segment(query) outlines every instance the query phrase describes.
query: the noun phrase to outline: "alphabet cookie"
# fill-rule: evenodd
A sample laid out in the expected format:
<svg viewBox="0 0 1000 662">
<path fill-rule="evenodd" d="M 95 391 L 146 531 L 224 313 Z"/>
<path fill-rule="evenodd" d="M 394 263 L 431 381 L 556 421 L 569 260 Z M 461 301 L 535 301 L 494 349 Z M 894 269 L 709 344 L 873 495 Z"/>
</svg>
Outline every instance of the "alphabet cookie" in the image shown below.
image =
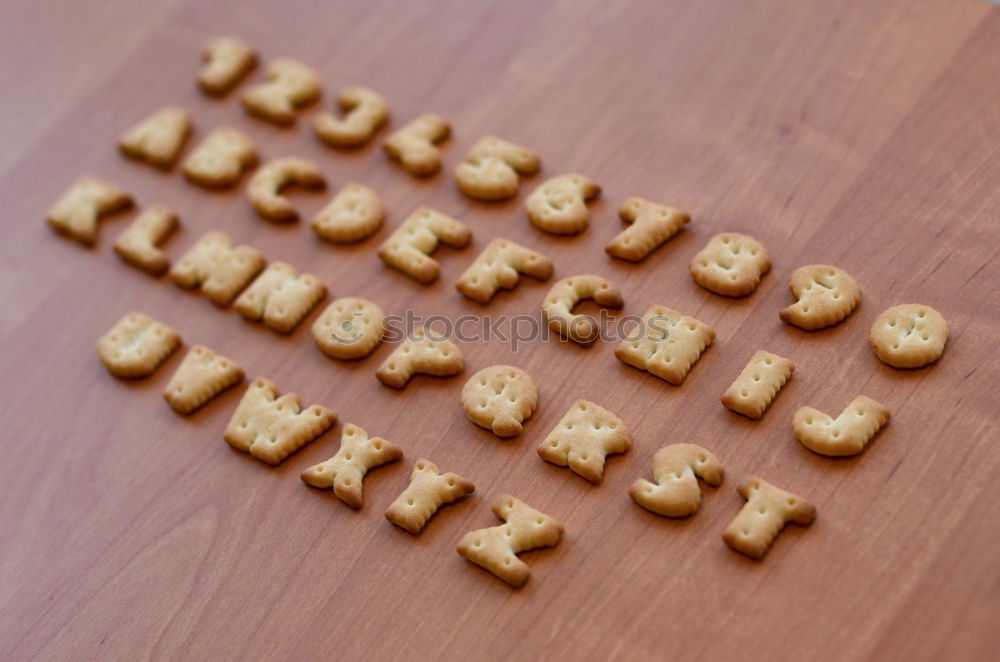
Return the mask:
<svg viewBox="0 0 1000 662">
<path fill-rule="evenodd" d="M 690 272 L 695 281 L 704 288 L 717 294 L 733 297 L 747 296 L 755 290 L 761 279 L 771 268 L 771 260 L 767 249 L 755 239 L 746 235 L 735 233 L 722 233 L 714 236 L 703 250 L 695 255 L 690 264 Z"/>
<path fill-rule="evenodd" d="M 251 139 L 241 132 L 231 128 L 223 127 L 213 131 L 191 152 L 184 164 L 184 173 L 189 181 L 210 188 L 224 188 L 236 184 L 242 176 L 243 172 L 253 167 L 257 161 L 256 149 Z"/>
<path fill-rule="evenodd" d="M 560 235 L 577 234 L 586 229 L 589 223 L 589 212 L 586 203 L 600 195 L 601 187 L 584 176 L 573 174 L 554 177 L 542 184 L 528 197 L 525 204 L 529 219 L 534 226 L 547 233 Z"/>
<path fill-rule="evenodd" d="M 198 83 L 206 93 L 219 96 L 226 94 L 256 65 L 256 55 L 250 47 L 238 39 L 225 37 L 211 39 L 203 52 L 203 65 L 198 77 Z"/>
<path fill-rule="evenodd" d="M 796 495 L 776 487 L 760 478 L 752 476 L 743 480 L 737 487 L 738 493 L 748 501 L 723 532 L 723 539 L 731 548 L 757 560 L 763 557 L 786 523 L 791 522 L 804 526 L 810 525 L 815 518 L 816 508 L 812 503 Z"/>
<path fill-rule="evenodd" d="M 279 58 L 270 63 L 265 72 L 265 82 L 252 86 L 244 95 L 242 100 L 245 108 L 253 115 L 280 125 L 290 125 L 294 123 L 296 111 L 319 98 L 321 91 L 320 80 L 314 71 L 306 65 L 291 58 Z"/>
<path fill-rule="evenodd" d="M 696 319 L 664 306 L 653 305 L 644 314 L 637 338 L 626 336 L 615 350 L 615 357 L 627 364 L 650 373 L 674 385 L 682 384 L 687 374 L 706 348 L 714 341 L 715 334 L 712 328 Z"/>
<path fill-rule="evenodd" d="M 558 544 L 564 532 L 564 527 L 560 522 L 509 495 L 502 495 L 492 509 L 495 515 L 506 522 L 502 525 L 473 531 L 465 535 L 455 549 L 463 557 L 489 571 L 516 589 L 526 582 L 530 574 L 529 566 L 515 556 L 521 552 L 541 547 L 550 547 Z"/>
<path fill-rule="evenodd" d="M 543 459 L 559 466 L 568 466 L 572 471 L 595 484 L 601 482 L 607 455 L 627 452 L 631 447 L 631 436 L 627 425 L 613 413 L 589 401 L 580 400 L 575 403 L 539 446 L 537 452 Z"/>
<path fill-rule="evenodd" d="M 178 227 L 177 215 L 163 205 L 152 205 L 143 211 L 116 240 L 113 246 L 116 253 L 126 262 L 153 275 L 159 275 L 166 271 L 170 263 L 167 254 L 158 248 Z"/>
<path fill-rule="evenodd" d="M 400 448 L 380 437 L 369 437 L 366 431 L 358 426 L 348 423 L 344 427 L 339 450 L 333 457 L 308 469 L 301 474 L 302 481 L 311 486 L 322 489 L 332 488 L 336 496 L 345 503 L 357 510 L 363 506 L 363 481 L 366 474 L 370 469 L 398 460 L 404 455 Z"/>
<path fill-rule="evenodd" d="M 499 437 L 509 437 L 519 435 L 523 430 L 523 422 L 530 418 L 537 406 L 538 396 L 537 387 L 528 373 L 516 367 L 507 365 L 494 365 L 480 370 L 467 381 L 462 390 L 461 399 L 465 411 L 470 419 L 479 426 L 490 429 Z"/>
<path fill-rule="evenodd" d="M 572 314 L 572 310 L 581 299 L 591 299 L 603 306 L 613 308 L 620 308 L 624 305 L 621 293 L 608 281 L 596 275 L 581 275 L 564 279 L 556 283 L 549 292 L 542 304 L 542 317 L 549 327 L 562 337 L 584 345 L 589 345 L 599 338 L 600 328 L 596 321 L 588 316 Z"/>
<path fill-rule="evenodd" d="M 904 304 L 889 308 L 878 316 L 873 323 L 870 330 L 870 342 L 877 357 L 886 364 L 898 368 L 918 368 L 937 361 L 943 353 L 950 331 L 949 325 L 940 313 L 929 306 L 921 304 Z"/>
<path fill-rule="evenodd" d="M 251 179 L 248 185 L 248 196 L 255 210 L 266 219 L 274 221 L 294 221 L 300 216 L 289 198 L 280 194 L 283 188 L 293 184 L 309 189 L 323 189 L 326 184 L 324 176 L 317 165 L 305 159 L 293 157 L 285 157 L 270 161 L 260 168 Z"/>
<path fill-rule="evenodd" d="M 458 221 L 427 207 L 420 207 L 407 218 L 379 248 L 378 255 L 387 264 L 423 283 L 430 283 L 437 278 L 440 268 L 439 264 L 428 256 L 435 251 L 440 241 L 454 248 L 463 248 L 471 241 L 472 231 L 466 226 Z"/>
<path fill-rule="evenodd" d="M 474 492 L 476 488 L 472 482 L 454 473 L 440 474 L 437 465 L 421 457 L 415 462 L 408 487 L 386 510 L 385 515 L 389 521 L 412 534 L 417 535 L 441 506 L 458 500 Z"/>
<path fill-rule="evenodd" d="M 77 180 L 68 191 L 64 193 L 48 211 L 46 219 L 49 225 L 59 233 L 91 247 L 96 239 L 98 222 L 101 218 L 114 212 L 129 208 L 133 203 L 132 197 L 121 189 L 97 178 L 86 176 Z"/>
<path fill-rule="evenodd" d="M 99 340 L 98 353 L 103 363 L 111 374 L 121 378 L 134 378 L 145 377 L 153 373 L 163 361 L 171 355 L 181 344 L 180 334 L 172 328 L 138 311 L 134 311 L 127 314 Z"/>
<path fill-rule="evenodd" d="M 184 109 L 175 106 L 171 106 L 160 110 L 127 131 L 120 139 L 119 146 L 122 152 L 129 157 L 142 161 L 163 169 L 169 169 L 174 165 L 191 131 L 191 118 Z"/>
<path fill-rule="evenodd" d="M 349 243 L 363 240 L 375 233 L 382 225 L 384 218 L 384 208 L 377 194 L 369 188 L 357 183 L 350 183 L 343 188 L 328 204 L 321 209 L 311 222 L 311 226 L 319 236 L 337 243 Z"/>
<path fill-rule="evenodd" d="M 295 268 L 285 262 L 275 262 L 268 266 L 236 300 L 235 307 L 245 318 L 256 321 L 262 321 L 270 327 L 282 333 L 290 333 L 308 313 L 326 295 L 326 286 L 315 277 L 309 274 L 299 274 Z"/>
<path fill-rule="evenodd" d="M 189 414 L 198 409 L 226 389 L 243 380 L 244 372 L 239 365 L 201 345 L 195 345 L 188 353 L 171 378 L 164 392 L 164 399 L 177 411 L 182 414 Z"/>
<path fill-rule="evenodd" d="M 493 136 L 485 136 L 474 145 L 463 163 L 457 166 L 454 171 L 454 176 L 461 191 L 471 198 L 487 201 L 496 201 L 511 198 L 517 194 L 519 182 L 519 175 L 533 175 L 540 169 L 540 157 L 529 149 Z"/>
<path fill-rule="evenodd" d="M 629 489 L 629 494 L 637 504 L 654 513 L 671 518 L 687 517 L 699 509 L 701 502 L 701 494 L 698 483 L 699 477 L 713 487 L 718 487 L 723 480 L 724 470 L 717 458 L 706 449 L 696 444 L 682 443 L 669 445 L 660 449 L 653 458 L 653 470 L 656 485 L 644 479 L 637 479 Z"/>
<path fill-rule="evenodd" d="M 369 355 L 380 343 L 385 332 L 384 314 L 381 308 L 372 302 L 365 299 L 352 297 L 339 299 L 330 303 L 313 325 L 312 332 L 316 343 L 326 355 L 339 359 L 357 359 Z"/>
<path fill-rule="evenodd" d="M 188 289 L 198 289 L 214 304 L 221 307 L 227 306 L 263 268 L 266 261 L 263 255 L 254 248 L 243 245 L 234 247 L 230 237 L 220 232 L 214 231 L 205 234 L 192 246 L 170 270 L 169 276 L 178 286 Z"/>
<path fill-rule="evenodd" d="M 614 238 L 612 242 L 605 247 L 605 252 L 613 257 L 634 262 L 640 261 L 679 232 L 691 219 L 690 215 L 673 208 L 636 197 L 629 197 L 622 205 L 619 211 L 621 220 L 631 225 Z"/>
<path fill-rule="evenodd" d="M 500 289 L 513 289 L 518 283 L 520 274 L 525 274 L 539 280 L 544 281 L 550 279 L 553 269 L 553 262 L 545 256 L 506 239 L 498 239 L 491 241 L 483 251 L 457 281 L 456 289 L 469 298 L 483 304 L 488 303 Z"/>
<path fill-rule="evenodd" d="M 751 419 L 759 420 L 796 368 L 790 360 L 759 349 L 721 398 L 722 405 Z"/>
<path fill-rule="evenodd" d="M 440 169 L 441 159 L 440 149 L 436 145 L 446 140 L 450 133 L 450 125 L 440 116 L 433 114 L 424 114 L 410 122 L 389 136 L 383 147 L 388 156 L 402 165 L 405 170 L 414 176 L 423 177 L 432 175 Z"/>
<path fill-rule="evenodd" d="M 428 335 L 422 327 L 417 327 L 412 332 L 379 367 L 376 373 L 377 379 L 388 386 L 399 389 L 403 388 L 414 375 L 419 374 L 441 377 L 455 376 L 464 369 L 464 358 L 459 348 L 447 338 L 435 338 Z"/>
<path fill-rule="evenodd" d="M 370 141 L 374 134 L 388 121 L 388 105 L 383 97 L 372 90 L 362 87 L 352 87 L 344 90 L 338 97 L 338 105 L 345 116 L 340 120 L 330 113 L 321 113 L 314 121 L 314 132 L 327 145 L 338 148 L 352 148 L 359 147 Z"/>
<path fill-rule="evenodd" d="M 805 330 L 815 330 L 837 324 L 851 313 L 860 301 L 862 292 L 855 279 L 845 271 L 829 265 L 808 265 L 795 270 L 790 278 L 789 287 L 797 302 L 779 312 L 781 320 Z"/>
<path fill-rule="evenodd" d="M 863 395 L 859 395 L 835 419 L 820 411 L 808 406 L 798 409 L 793 418 L 793 428 L 796 436 L 804 446 L 819 454 L 834 457 L 848 456 L 860 453 L 868 442 L 891 417 L 891 412 L 880 403 Z"/>
</svg>

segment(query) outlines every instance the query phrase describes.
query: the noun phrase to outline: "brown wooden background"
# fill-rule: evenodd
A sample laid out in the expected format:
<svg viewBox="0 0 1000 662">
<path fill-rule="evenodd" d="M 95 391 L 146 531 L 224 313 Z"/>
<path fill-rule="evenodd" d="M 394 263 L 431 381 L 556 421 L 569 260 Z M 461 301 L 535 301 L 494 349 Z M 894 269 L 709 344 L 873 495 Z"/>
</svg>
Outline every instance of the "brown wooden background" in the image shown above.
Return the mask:
<svg viewBox="0 0 1000 662">
<path fill-rule="evenodd" d="M 998 404 L 1000 181 L 1000 9 L 980 0 L 553 2 L 227 2 L 4 3 L 0 25 L 0 145 L 2 402 L 3 446 L 0 474 L 0 657 L 7 659 L 315 657 L 566 658 L 971 658 L 997 653 L 1000 605 Z M 160 201 L 180 212 L 183 228 L 166 246 L 175 258 L 204 231 L 217 229 L 322 278 L 335 296 L 368 296 L 393 313 L 535 314 L 548 285 L 528 280 L 483 308 L 454 292 L 454 281 L 492 236 L 505 236 L 553 257 L 558 277 L 593 271 L 621 287 L 629 314 L 662 302 L 713 325 L 719 337 L 679 389 L 616 362 L 611 345 L 529 344 L 513 355 L 502 342 L 464 345 L 468 374 L 494 362 L 513 362 L 536 376 L 542 404 L 521 438 L 503 442 L 466 420 L 458 398 L 464 379 L 417 379 L 402 393 L 379 385 L 372 374 L 391 347 L 355 364 L 329 360 L 314 346 L 309 329 L 321 306 L 288 339 L 121 263 L 109 248 L 133 213 L 104 222 L 94 251 L 55 236 L 42 222 L 46 208 L 77 176 L 90 173 L 121 184 L 144 205 Z M 230 449 L 220 435 L 243 390 L 235 388 L 189 418 L 175 415 L 159 395 L 183 351 L 147 380 L 131 383 L 110 378 L 96 356 L 95 342 L 126 310 L 143 310 L 243 364 L 250 378 L 263 375 L 406 449 L 405 461 L 370 473 L 360 513 L 299 481 L 299 471 L 335 453 L 342 424 L 274 469 Z M 357 247 L 320 242 L 304 222 L 280 227 L 256 217 L 242 192 L 210 193 L 119 156 L 114 145 L 122 130 L 169 102 L 194 114 L 197 140 L 218 124 L 233 124 L 252 135 L 265 158 L 296 154 L 319 161 L 335 189 L 355 179 L 376 188 L 390 211 L 385 229 Z M 222 102 L 203 97 L 193 85 L 200 47 L 216 33 L 243 36 L 267 59 L 289 54 L 315 66 L 324 78 L 324 100 L 288 131 L 244 116 L 236 92 Z M 395 126 L 424 111 L 438 112 L 454 123 L 444 174 L 419 182 L 387 162 L 377 145 L 345 155 L 319 145 L 307 120 L 349 84 L 367 84 L 388 97 Z M 457 556 L 453 546 L 465 531 L 497 523 L 489 506 L 505 490 L 563 521 L 568 535 L 555 549 L 529 553 L 532 579 L 517 592 Z M 670 521 L 637 508 L 625 491 L 661 445 L 700 442 L 720 456 L 728 477 L 690 520 Z M 599 488 L 538 458 L 534 449 L 572 401 L 583 396 L 615 411 L 634 428 L 634 451 L 610 460 Z M 719 534 L 742 504 L 733 485 L 751 471 L 816 502 L 820 515 L 810 530 L 789 527 L 762 563 L 728 550 Z M 441 250 L 442 278 L 428 288 L 381 265 L 375 248 L 413 207 L 429 203 L 474 228 L 474 245 L 463 251 Z M 941 364 L 918 371 L 897 371 L 879 363 L 866 342 L 868 326 L 881 309 L 902 302 L 923 302 L 943 312 L 953 331 Z M 492 205 L 471 203 L 457 192 L 449 171 L 486 131 L 531 146 L 543 156 L 543 174 L 525 182 L 518 200 Z M 836 462 L 808 452 L 792 437 L 791 415 L 803 403 L 836 413 L 860 392 L 891 407 L 893 420 L 860 457 Z M 831 330 L 809 334 L 779 322 L 791 270 L 815 261 L 837 264 L 860 280 L 865 299 L 849 320 Z M 687 274 L 688 261 L 713 233 L 748 231 L 770 248 L 775 266 L 754 296 L 730 301 L 699 289 Z M 381 513 L 406 484 L 411 461 L 421 455 L 476 481 L 475 497 L 442 511 L 418 538 L 389 525 Z M 523 197 L 546 177 L 570 171 L 587 174 L 605 187 L 586 234 L 554 239 L 529 227 Z M 638 266 L 606 258 L 601 247 L 621 229 L 616 207 L 632 194 L 688 209 L 695 219 L 685 232 Z M 725 411 L 717 399 L 758 347 L 792 358 L 799 370 L 759 424 Z M 329 194 L 295 193 L 307 219 Z"/>
</svg>

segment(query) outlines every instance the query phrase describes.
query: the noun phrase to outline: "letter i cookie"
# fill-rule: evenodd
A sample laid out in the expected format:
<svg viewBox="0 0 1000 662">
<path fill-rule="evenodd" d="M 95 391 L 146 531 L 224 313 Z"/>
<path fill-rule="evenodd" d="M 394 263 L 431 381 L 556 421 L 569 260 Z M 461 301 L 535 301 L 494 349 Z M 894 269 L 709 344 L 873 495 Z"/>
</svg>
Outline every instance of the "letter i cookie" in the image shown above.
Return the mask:
<svg viewBox="0 0 1000 662">
<path fill-rule="evenodd" d="M 523 431 L 523 422 L 531 416 L 537 406 L 538 396 L 537 387 L 528 373 L 516 367 L 507 365 L 496 365 L 482 369 L 472 376 L 463 387 L 461 398 L 463 406 L 470 420 L 483 428 L 490 429 L 499 437 L 508 437 L 515 436 Z"/>
<path fill-rule="evenodd" d="M 793 417 L 793 428 L 796 436 L 802 444 L 814 452 L 823 455 L 837 457 L 854 455 L 860 453 L 871 439 L 891 417 L 890 410 L 878 402 L 863 395 L 858 395 L 835 419 L 820 411 L 808 406 L 800 408 Z"/>
<path fill-rule="evenodd" d="M 335 495 L 345 503 L 357 510 L 363 506 L 363 481 L 367 472 L 371 469 L 399 459 L 404 455 L 400 448 L 380 437 L 369 437 L 367 432 L 358 426 L 348 423 L 344 429 L 339 450 L 333 457 L 310 468 L 301 474 L 302 481 L 311 486 L 322 489 L 333 488 Z"/>
<path fill-rule="evenodd" d="M 201 407 L 224 390 L 243 380 L 244 372 L 238 364 L 201 345 L 195 345 L 188 353 L 173 375 L 164 392 L 164 398 L 178 413 L 189 414 Z"/>
<path fill-rule="evenodd" d="M 627 425 L 613 413 L 589 401 L 580 400 L 575 403 L 539 446 L 537 452 L 541 458 L 559 466 L 568 466 L 572 471 L 595 484 L 600 483 L 602 479 L 607 455 L 623 453 L 631 449 L 631 436 Z"/>
<path fill-rule="evenodd" d="M 803 498 L 774 486 L 759 478 L 751 476 L 740 483 L 737 489 L 739 494 L 747 500 L 738 514 L 731 522 L 723 533 L 723 539 L 731 548 L 757 560 L 762 558 L 788 521 L 804 526 L 810 525 L 815 518 L 816 510 L 815 506 Z"/>
<path fill-rule="evenodd" d="M 620 218 L 631 225 L 605 247 L 605 252 L 610 256 L 634 262 L 639 262 L 680 231 L 684 225 L 690 222 L 690 215 L 673 208 L 636 197 L 630 197 L 622 205 L 619 211 Z"/>
<path fill-rule="evenodd" d="M 401 495 L 386 509 L 385 516 L 389 521 L 412 534 L 417 535 L 440 507 L 469 495 L 476 490 L 472 482 L 454 473 L 440 474 L 437 465 L 421 457 L 415 462 L 410 478 L 410 483 Z"/>
<path fill-rule="evenodd" d="M 790 360 L 759 349 L 752 357 L 747 365 L 723 395 L 721 401 L 724 406 L 751 419 L 759 420 L 796 368 Z"/>
<path fill-rule="evenodd" d="M 148 376 L 181 345 L 181 335 L 172 328 L 140 312 L 134 311 L 124 316 L 116 325 L 103 336 L 98 345 L 99 356 L 111 374 L 121 378 L 135 378 Z"/>
</svg>

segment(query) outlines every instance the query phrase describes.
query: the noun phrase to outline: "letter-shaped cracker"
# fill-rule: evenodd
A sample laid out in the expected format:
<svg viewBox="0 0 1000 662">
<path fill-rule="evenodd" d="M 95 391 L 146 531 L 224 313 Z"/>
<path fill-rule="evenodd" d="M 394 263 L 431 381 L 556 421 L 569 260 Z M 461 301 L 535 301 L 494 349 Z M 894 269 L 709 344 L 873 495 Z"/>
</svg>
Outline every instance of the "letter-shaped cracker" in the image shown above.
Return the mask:
<svg viewBox="0 0 1000 662">
<path fill-rule="evenodd" d="M 487 201 L 496 201 L 511 198 L 517 194 L 519 182 L 519 175 L 531 175 L 536 173 L 540 166 L 540 157 L 534 152 L 524 147 L 493 136 L 485 136 L 475 143 L 464 162 L 455 168 L 454 176 L 461 191 L 471 198 Z"/>
<path fill-rule="evenodd" d="M 321 91 L 320 80 L 314 71 L 306 65 L 290 58 L 278 58 L 269 64 L 265 73 L 265 82 L 255 85 L 246 91 L 242 99 L 244 107 L 253 115 L 280 125 L 290 125 L 294 123 L 296 110 L 309 104 L 319 98 Z"/>
<path fill-rule="evenodd" d="M 629 494 L 636 503 L 653 513 L 672 518 L 686 517 L 696 512 L 701 505 L 701 494 L 697 479 L 699 477 L 713 487 L 718 487 L 723 480 L 724 470 L 717 458 L 705 448 L 695 444 L 680 443 L 666 446 L 657 451 L 653 459 L 653 472 L 656 484 L 641 478 L 636 480 L 629 489 Z"/>
<path fill-rule="evenodd" d="M 400 163 L 404 169 L 412 175 L 422 177 L 432 175 L 440 169 L 441 159 L 440 149 L 435 145 L 446 140 L 450 133 L 450 125 L 440 116 L 433 114 L 424 114 L 391 134 L 383 146 L 384 151 L 394 160 Z"/>
<path fill-rule="evenodd" d="M 188 353 L 171 378 L 164 392 L 164 398 L 178 413 L 189 414 L 198 409 L 224 390 L 241 381 L 245 373 L 238 364 L 201 345 L 195 345 Z"/>
<path fill-rule="evenodd" d="M 664 306 L 653 305 L 644 314 L 638 338 L 625 337 L 614 352 L 617 358 L 627 364 L 650 373 L 674 385 L 682 384 L 687 374 L 706 348 L 714 341 L 715 334 L 712 328 L 696 319 Z"/>
<path fill-rule="evenodd" d="M 47 223 L 58 232 L 88 246 L 93 245 L 96 239 L 98 221 L 101 217 L 130 207 L 134 201 L 130 195 L 117 187 L 97 178 L 86 176 L 77 180 L 56 202 L 47 213 Z"/>
<path fill-rule="evenodd" d="M 522 586 L 531 574 L 528 565 L 515 556 L 522 552 L 541 547 L 549 547 L 557 545 L 565 530 L 560 522 L 509 495 L 502 495 L 492 509 L 495 515 L 506 522 L 502 525 L 473 531 L 466 534 L 457 545 L 456 550 L 461 556 L 487 570 L 515 588 Z"/>
<path fill-rule="evenodd" d="M 384 208 L 377 194 L 369 188 L 357 183 L 350 183 L 343 188 L 329 203 L 320 210 L 311 222 L 311 226 L 318 235 L 333 242 L 348 243 L 360 241 L 374 234 L 382 225 L 384 218 Z"/>
<path fill-rule="evenodd" d="M 112 375 L 123 378 L 135 378 L 149 376 L 154 370 L 181 345 L 181 336 L 176 330 L 138 311 L 134 311 L 127 314 L 99 340 L 98 353 L 103 363 Z"/>
<path fill-rule="evenodd" d="M 231 239 L 221 232 L 213 231 L 202 236 L 181 258 L 170 270 L 169 276 L 178 286 L 188 289 L 198 289 L 216 305 L 222 307 L 227 306 L 263 268 L 266 261 L 263 255 L 254 248 L 244 245 L 234 247 Z"/>
<path fill-rule="evenodd" d="M 377 370 L 376 377 L 384 384 L 399 389 L 403 388 L 414 375 L 419 374 L 441 377 L 455 376 L 464 369 L 464 358 L 459 348 L 447 338 L 433 338 L 427 335 L 422 327 L 416 327 L 408 338 L 401 343 Z"/>
<path fill-rule="evenodd" d="M 918 368 L 937 361 L 943 353 L 950 331 L 948 323 L 940 313 L 929 306 L 918 304 L 904 304 L 889 308 L 878 316 L 873 323 L 870 330 L 870 341 L 877 357 L 886 364 L 898 368 Z"/>
<path fill-rule="evenodd" d="M 236 300 L 235 307 L 245 318 L 256 321 L 262 320 L 270 327 L 282 333 L 290 333 L 308 313 L 326 294 L 326 286 L 315 277 L 307 273 L 299 274 L 295 268 L 285 262 L 275 262 L 268 266 Z"/>
<path fill-rule="evenodd" d="M 589 223 L 589 212 L 586 203 L 599 195 L 601 191 L 600 186 L 583 176 L 574 174 L 554 177 L 542 184 L 528 197 L 525 204 L 529 219 L 533 225 L 544 232 L 561 235 L 576 234 L 586 229 Z"/>
<path fill-rule="evenodd" d="M 579 400 L 573 404 L 569 410 L 539 446 L 537 452 L 543 459 L 559 466 L 567 466 L 574 472 L 595 484 L 601 482 L 607 455 L 627 452 L 631 447 L 631 436 L 627 425 L 613 413 L 589 401 Z"/>
<path fill-rule="evenodd" d="M 345 115 L 343 119 L 338 119 L 332 113 L 326 112 L 319 114 L 314 121 L 314 131 L 323 142 L 330 146 L 338 148 L 353 148 L 361 146 L 368 142 L 374 135 L 388 120 L 388 105 L 384 98 L 373 90 L 362 87 L 352 87 L 344 90 L 338 97 L 338 105 Z"/>
<path fill-rule="evenodd" d="M 294 221 L 300 216 L 289 198 L 280 194 L 283 188 L 292 184 L 311 189 L 323 189 L 326 184 L 324 176 L 318 166 L 309 160 L 293 157 L 285 157 L 270 161 L 261 167 L 251 179 L 248 185 L 248 196 L 255 210 L 264 218 L 274 221 Z"/>
<path fill-rule="evenodd" d="M 300 397 L 294 393 L 287 393 L 279 397 L 279 391 L 275 383 L 265 378 L 258 378 L 249 386 L 224 432 L 224 440 L 238 450 L 249 453 L 257 459 L 271 465 L 276 465 L 324 432 L 336 422 L 338 416 L 331 409 L 315 404 L 302 411 Z"/>
<path fill-rule="evenodd" d="M 695 281 L 704 288 L 722 296 L 739 297 L 748 295 L 755 290 L 761 279 L 771 268 L 771 260 L 768 250 L 755 239 L 746 235 L 735 233 L 722 233 L 714 236 L 704 248 L 694 256 L 690 264 L 690 272 Z"/>
<path fill-rule="evenodd" d="M 483 251 L 457 281 L 456 289 L 467 297 L 483 304 L 487 304 L 500 289 L 513 289 L 518 283 L 520 274 L 525 274 L 542 281 L 549 280 L 553 270 L 553 262 L 545 256 L 506 239 L 497 238 L 491 241 Z"/>
<path fill-rule="evenodd" d="M 369 355 L 380 343 L 385 332 L 384 313 L 381 308 L 374 303 L 365 299 L 350 297 L 332 301 L 315 322 L 312 328 L 313 338 L 322 351 L 329 356 L 339 359 L 358 359 Z"/>
<path fill-rule="evenodd" d="M 201 88 L 207 93 L 219 96 L 226 94 L 256 65 L 256 56 L 253 50 L 243 42 L 234 38 L 221 37 L 210 40 L 203 52 L 203 66 L 198 77 L 198 82 Z"/>
<path fill-rule="evenodd" d="M 152 205 L 143 211 L 116 240 L 113 246 L 116 253 L 126 262 L 153 275 L 159 275 L 166 271 L 169 266 L 169 257 L 157 247 L 176 230 L 178 223 L 177 215 L 163 205 Z"/>
<path fill-rule="evenodd" d="M 415 463 L 411 473 L 409 485 L 397 499 L 386 509 L 385 516 L 389 521 L 412 534 L 418 534 L 429 520 L 441 506 L 462 498 L 476 491 L 472 482 L 454 473 L 440 474 L 438 466 L 426 459 L 420 458 Z"/>
<path fill-rule="evenodd" d="M 797 410 L 793 418 L 793 428 L 796 436 L 803 445 L 818 454 L 835 457 L 848 456 L 860 453 L 869 441 L 891 417 L 890 410 L 878 402 L 863 395 L 859 395 L 844 409 L 836 419 L 816 409 L 806 406 Z"/>
<path fill-rule="evenodd" d="M 854 278 L 846 272 L 833 266 L 817 264 L 800 267 L 792 273 L 789 283 L 789 287 L 797 302 L 778 313 L 782 320 L 805 330 L 815 330 L 837 324 L 851 313 L 860 301 L 862 294 L 861 289 Z"/>
<path fill-rule="evenodd" d="M 301 474 L 302 480 L 309 485 L 321 489 L 333 488 L 335 495 L 345 503 L 357 510 L 363 506 L 363 481 L 366 474 L 370 469 L 400 459 L 404 454 L 400 448 L 380 437 L 369 438 L 367 432 L 358 426 L 348 423 L 344 427 L 339 450 L 333 457 L 308 469 Z"/>
<path fill-rule="evenodd" d="M 580 300 L 591 299 L 604 307 L 621 308 L 624 304 L 621 292 L 608 281 L 596 275 L 580 275 L 561 280 L 552 287 L 542 304 L 542 316 L 547 325 L 562 337 L 586 346 L 596 341 L 600 333 L 600 327 L 594 319 L 585 315 L 572 314 L 572 310 Z"/>
<path fill-rule="evenodd" d="M 490 429 L 499 437 L 509 437 L 519 435 L 523 430 L 523 422 L 532 415 L 537 405 L 538 397 L 537 387 L 529 374 L 521 369 L 508 365 L 494 365 L 480 370 L 467 381 L 462 390 L 461 400 L 468 417 L 479 426 Z"/>
<path fill-rule="evenodd" d="M 466 226 L 458 221 L 427 207 L 420 207 L 407 218 L 379 248 L 378 255 L 384 262 L 423 283 L 430 283 L 436 279 L 440 270 L 439 264 L 428 256 L 435 251 L 440 242 L 455 248 L 464 248 L 472 239 L 472 231 Z"/>
<path fill-rule="evenodd" d="M 763 350 L 758 350 L 720 399 L 723 405 L 733 411 L 758 421 L 796 368 L 793 362 L 787 359 Z"/>
<path fill-rule="evenodd" d="M 244 172 L 254 166 L 257 161 L 256 149 L 251 139 L 241 132 L 224 126 L 213 131 L 193 150 L 184 163 L 184 173 L 189 181 L 210 188 L 225 188 L 238 182 Z"/>
<path fill-rule="evenodd" d="M 737 487 L 738 493 L 748 501 L 723 532 L 723 539 L 731 548 L 757 560 L 762 558 L 787 522 L 791 522 L 804 526 L 811 524 L 816 514 L 816 507 L 807 500 L 777 487 L 759 478 L 752 476 L 743 480 Z"/>
<path fill-rule="evenodd" d="M 629 223 L 629 227 L 616 236 L 612 242 L 605 247 L 605 252 L 609 255 L 621 259 L 636 262 L 640 261 L 680 231 L 684 225 L 690 222 L 690 215 L 674 208 L 659 204 L 637 197 L 629 197 L 622 205 L 618 213 L 622 221 Z"/>
<path fill-rule="evenodd" d="M 119 145 L 122 152 L 129 157 L 142 161 L 163 169 L 169 169 L 174 165 L 191 131 L 191 118 L 184 109 L 171 105 L 155 113 L 130 129 L 120 138 Z"/>
</svg>

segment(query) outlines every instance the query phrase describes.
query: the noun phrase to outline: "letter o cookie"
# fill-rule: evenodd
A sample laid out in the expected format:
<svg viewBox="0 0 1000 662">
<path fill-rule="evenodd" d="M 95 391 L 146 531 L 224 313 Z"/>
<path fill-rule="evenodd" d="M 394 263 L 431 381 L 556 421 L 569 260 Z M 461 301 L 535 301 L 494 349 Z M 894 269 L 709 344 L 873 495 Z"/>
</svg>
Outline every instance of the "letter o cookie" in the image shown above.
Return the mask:
<svg viewBox="0 0 1000 662">
<path fill-rule="evenodd" d="M 369 355 L 381 342 L 384 332 L 384 313 L 380 307 L 372 302 L 362 298 L 349 297 L 333 300 L 315 322 L 312 331 L 315 342 L 325 354 L 334 358 L 345 360 L 362 358 Z"/>
<path fill-rule="evenodd" d="M 537 387 L 528 373 L 516 367 L 507 365 L 497 365 L 484 368 L 471 377 L 463 387 L 461 399 L 464 408 L 471 421 L 484 428 L 491 429 L 498 437 L 509 437 L 519 435 L 523 430 L 523 422 L 531 417 L 537 406 L 538 396 Z"/>
<path fill-rule="evenodd" d="M 950 331 L 948 323 L 939 312 L 928 306 L 920 304 L 902 304 L 888 309 L 879 315 L 873 323 L 870 332 L 870 341 L 876 356 L 885 363 L 895 368 L 918 368 L 937 361 L 943 353 Z"/>
<path fill-rule="evenodd" d="M 797 300 L 796 303 L 782 310 L 779 315 L 782 320 L 805 330 L 815 330 L 837 324 L 849 315 L 861 300 L 861 288 L 853 277 L 845 271 L 829 265 L 818 264 L 800 267 L 793 272 L 789 282 L 789 288 Z"/>
<path fill-rule="evenodd" d="M 771 268 L 771 260 L 768 250 L 754 238 L 738 233 L 722 233 L 714 236 L 702 251 L 695 255 L 690 265 L 691 275 L 699 285 L 717 294 L 733 297 L 739 297 L 751 294 L 757 287 L 761 279 Z"/>
</svg>

